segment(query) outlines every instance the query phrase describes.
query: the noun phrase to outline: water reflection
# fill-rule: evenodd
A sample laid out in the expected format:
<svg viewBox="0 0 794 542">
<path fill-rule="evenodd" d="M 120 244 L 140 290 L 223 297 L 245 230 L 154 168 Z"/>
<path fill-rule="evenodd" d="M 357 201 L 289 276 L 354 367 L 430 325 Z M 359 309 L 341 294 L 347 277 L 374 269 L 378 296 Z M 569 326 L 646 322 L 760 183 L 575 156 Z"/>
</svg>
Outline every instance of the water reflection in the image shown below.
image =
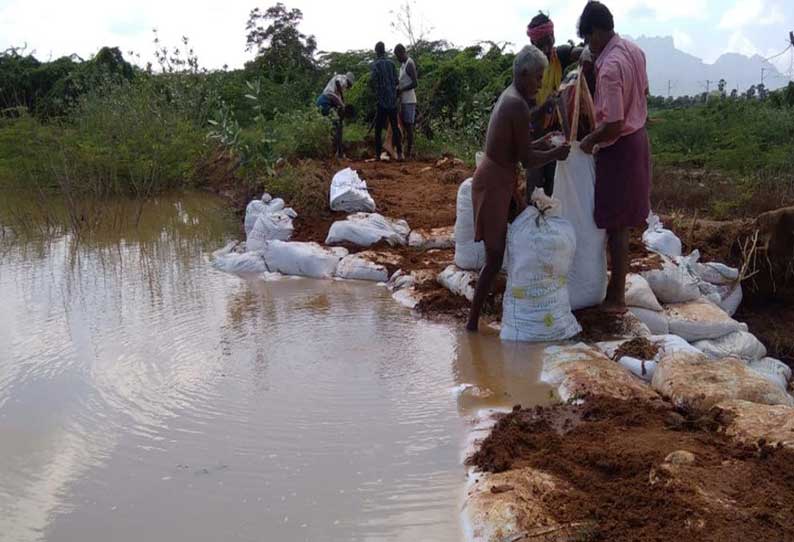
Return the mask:
<svg viewBox="0 0 794 542">
<path fill-rule="evenodd" d="M 141 210 L 130 202 L 113 203 L 107 226 L 75 235 L 62 223 L 22 232 L 18 201 L 13 213 L 0 206 L 5 235 L 0 237 L 0 295 L 5 307 L 0 313 L 0 487 L 0 534 L 11 540 L 367 540 L 459 540 L 458 509 L 463 474 L 459 455 L 465 432 L 461 417 L 481 407 L 546 401 L 549 389 L 535 383 L 539 369 L 537 349 L 520 345 L 503 348 L 497 337 L 460 334 L 455 326 L 420 321 L 393 301 L 383 287 L 352 282 L 292 280 L 273 282 L 240 279 L 211 269 L 207 255 L 238 234 L 239 221 L 225 212 L 223 202 L 202 193 L 159 198 Z M 492 392 L 486 397 L 463 393 L 457 397 L 449 391 L 464 382 Z"/>
</svg>

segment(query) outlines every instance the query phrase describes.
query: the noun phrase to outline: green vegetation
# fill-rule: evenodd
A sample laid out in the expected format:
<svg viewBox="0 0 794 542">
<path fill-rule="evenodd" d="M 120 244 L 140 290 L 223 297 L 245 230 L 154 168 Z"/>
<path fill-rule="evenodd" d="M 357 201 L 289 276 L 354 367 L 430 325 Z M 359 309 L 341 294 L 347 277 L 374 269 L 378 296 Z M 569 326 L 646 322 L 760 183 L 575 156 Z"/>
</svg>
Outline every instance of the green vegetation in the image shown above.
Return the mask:
<svg viewBox="0 0 794 542">
<path fill-rule="evenodd" d="M 178 47 L 164 47 L 154 34 L 156 64 L 139 67 L 128 62 L 117 48 L 103 48 L 90 60 L 73 56 L 44 63 L 16 48 L 0 54 L 0 185 L 86 196 L 132 195 L 142 197 L 164 190 L 213 182 L 205 165 L 224 159 L 235 178 L 253 191 L 266 185 L 277 192 L 298 197 L 300 160 L 331 158 L 331 122 L 316 111 L 314 100 L 332 74 L 352 71 L 358 80 L 346 96 L 354 115 L 345 121 L 345 141 L 352 157 L 362 157 L 363 148 L 370 152 L 375 102 L 369 79 L 370 51 L 320 52 L 315 39 L 300 32 L 302 13 L 279 3 L 265 10 L 252 9 L 245 29 L 248 49 L 254 57 L 243 69 L 211 71 L 202 68 L 185 37 Z M 792 186 L 790 165 L 794 159 L 794 83 L 780 92 L 755 86 L 739 96 L 726 96 L 723 85 L 716 96 L 674 98 L 649 97 L 654 122 L 650 129 L 656 165 L 662 168 L 706 168 L 726 175 L 742 191 L 734 200 L 741 203 L 764 182 L 764 191 Z M 487 42 L 461 49 L 442 41 L 427 41 L 406 31 L 408 48 L 419 68 L 417 151 L 421 157 L 450 153 L 472 163 L 475 150 L 481 150 L 491 109 L 498 95 L 510 81 L 513 56 L 502 44 Z M 735 205 L 720 201 L 710 203 L 722 213 L 730 213 Z M 402 11 L 396 28 L 414 28 L 404 20 L 411 12 Z"/>
</svg>

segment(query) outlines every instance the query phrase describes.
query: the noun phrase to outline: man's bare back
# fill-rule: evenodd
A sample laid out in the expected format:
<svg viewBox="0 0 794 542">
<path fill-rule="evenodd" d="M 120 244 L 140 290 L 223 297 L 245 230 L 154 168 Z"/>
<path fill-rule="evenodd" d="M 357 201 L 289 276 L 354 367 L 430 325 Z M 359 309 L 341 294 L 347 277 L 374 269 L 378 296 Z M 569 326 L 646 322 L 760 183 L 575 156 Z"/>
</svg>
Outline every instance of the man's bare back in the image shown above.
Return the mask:
<svg viewBox="0 0 794 542">
<path fill-rule="evenodd" d="M 530 147 L 530 107 L 512 83 L 504 90 L 493 109 L 487 131 L 485 148 L 487 156 L 497 163 L 508 168 L 512 168 L 518 163 L 527 161 L 527 152 Z"/>
</svg>

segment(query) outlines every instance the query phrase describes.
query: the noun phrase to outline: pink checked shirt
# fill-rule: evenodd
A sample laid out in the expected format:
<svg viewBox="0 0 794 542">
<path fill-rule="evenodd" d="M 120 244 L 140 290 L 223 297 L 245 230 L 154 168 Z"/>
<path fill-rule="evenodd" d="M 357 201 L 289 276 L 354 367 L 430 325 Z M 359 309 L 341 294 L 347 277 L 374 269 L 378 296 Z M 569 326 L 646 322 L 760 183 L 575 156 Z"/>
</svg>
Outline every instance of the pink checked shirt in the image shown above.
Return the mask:
<svg viewBox="0 0 794 542">
<path fill-rule="evenodd" d="M 596 95 L 595 104 L 597 124 L 612 123 L 620 120 L 624 122 L 620 137 L 629 135 L 644 127 L 647 117 L 647 104 L 646 97 L 648 86 L 645 55 L 637 45 L 615 34 L 595 61 L 596 77 Z M 602 148 L 616 142 L 615 140 L 599 144 Z"/>
</svg>

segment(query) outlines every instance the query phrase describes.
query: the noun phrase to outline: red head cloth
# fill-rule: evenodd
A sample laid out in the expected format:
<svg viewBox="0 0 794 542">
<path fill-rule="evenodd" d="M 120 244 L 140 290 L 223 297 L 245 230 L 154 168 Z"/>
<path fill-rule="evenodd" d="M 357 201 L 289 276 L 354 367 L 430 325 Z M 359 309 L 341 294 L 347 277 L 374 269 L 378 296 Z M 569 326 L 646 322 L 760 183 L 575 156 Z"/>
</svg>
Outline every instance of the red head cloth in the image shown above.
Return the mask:
<svg viewBox="0 0 794 542">
<path fill-rule="evenodd" d="M 552 21 L 548 21 L 548 22 L 538 26 L 534 27 L 528 27 L 527 34 L 532 42 L 537 42 L 548 36 L 554 35 L 554 26 Z"/>
</svg>

